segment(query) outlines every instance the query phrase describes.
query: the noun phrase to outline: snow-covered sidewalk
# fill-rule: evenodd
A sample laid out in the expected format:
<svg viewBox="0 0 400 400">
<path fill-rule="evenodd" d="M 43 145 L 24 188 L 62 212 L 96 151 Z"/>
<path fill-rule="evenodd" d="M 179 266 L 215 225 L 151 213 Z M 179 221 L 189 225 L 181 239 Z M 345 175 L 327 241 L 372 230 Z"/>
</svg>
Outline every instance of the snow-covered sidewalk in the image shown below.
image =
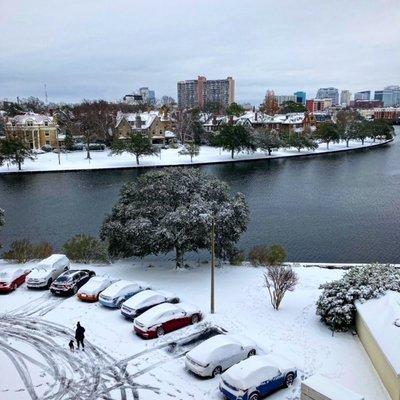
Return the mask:
<svg viewBox="0 0 400 400">
<path fill-rule="evenodd" d="M 295 267 L 300 281 L 295 291 L 287 294 L 279 311 L 272 310 L 263 281 L 263 268 L 225 266 L 216 271 L 216 315 L 209 315 L 209 266 L 204 264 L 179 272 L 166 265 L 158 264 L 154 267 L 128 261 L 122 261 L 109 266 L 73 265 L 72 268 L 92 268 L 98 273 L 126 279 L 147 281 L 153 287 L 175 292 L 184 301 L 199 305 L 206 314 L 204 322 L 170 333 L 159 339 L 145 341 L 132 334 L 132 324 L 122 317 L 119 310 L 110 310 L 96 303 L 84 303 L 73 297 L 66 299 L 55 298 L 46 291 L 32 291 L 23 286 L 13 293 L 0 297 L 0 330 L 6 328 L 25 338 L 22 342 L 16 337 L 8 341 L 7 345 L 18 350 L 27 367 L 24 375 L 41 398 L 46 391 L 61 393 L 66 389 L 55 384 L 51 363 L 55 360 L 58 373 L 65 376 L 77 388 L 83 388 L 82 382 L 87 381 L 83 398 L 89 398 L 91 391 L 107 390 L 115 386 L 116 390 L 109 392 L 111 398 L 120 399 L 119 385 L 136 390 L 140 400 L 192 399 L 222 400 L 218 388 L 218 378 L 203 380 L 185 371 L 184 362 L 185 347 L 168 352 L 165 347 L 169 342 L 181 339 L 208 325 L 218 325 L 232 332 L 246 335 L 256 341 L 261 349 L 266 352 L 273 350 L 283 354 L 298 366 L 300 373 L 294 387 L 279 391 L 268 398 L 272 400 L 299 400 L 300 380 L 317 372 L 365 396 L 366 400 L 389 399 L 358 338 L 350 333 L 338 333 L 334 335 L 319 320 L 315 313 L 315 302 L 320 292 L 318 288 L 320 284 L 340 277 L 344 271 L 307 267 Z M 5 380 L 0 378 L 0 399 L 22 400 L 31 398 L 10 358 L 0 351 L 0 377 L 8 376 Z M 70 354 L 66 351 L 68 343 L 66 334 L 73 328 L 78 320 L 86 329 L 86 337 L 90 345 L 86 354 Z M 127 381 L 123 374 L 125 368 L 131 378 Z M 35 333 L 31 339 L 28 333 L 32 328 Z M 0 260 L 0 270 L 7 264 Z M 46 339 L 49 348 L 46 356 Z"/>
<path fill-rule="evenodd" d="M 229 151 L 224 151 L 218 148 L 206 146 L 200 147 L 200 154 L 194 158 L 192 163 L 189 155 L 181 155 L 178 153 L 179 149 L 163 149 L 159 155 L 141 157 L 139 166 L 136 165 L 134 156 L 126 153 L 119 155 L 110 155 L 109 150 L 101 151 L 91 151 L 91 160 L 85 159 L 86 155 L 86 151 L 79 151 L 61 154 L 60 159 L 60 165 L 58 162 L 58 155 L 54 153 L 49 153 L 39 154 L 35 161 L 27 160 L 22 167 L 22 171 L 19 172 L 16 165 L 8 166 L 6 165 L 0 166 L 0 173 L 35 172 L 81 170 L 112 169 L 144 167 L 151 167 L 205 164 L 235 162 L 253 160 L 306 156 L 355 150 L 365 148 L 370 148 L 382 145 L 391 141 L 375 141 L 377 142 L 365 141 L 364 146 L 358 141 L 351 141 L 348 148 L 345 142 L 331 144 L 328 150 L 325 144 L 320 144 L 318 149 L 314 151 L 301 150 L 299 153 L 297 149 L 283 149 L 273 152 L 270 157 L 266 153 L 258 151 L 253 153 L 243 152 L 235 155 L 233 160 Z"/>
</svg>

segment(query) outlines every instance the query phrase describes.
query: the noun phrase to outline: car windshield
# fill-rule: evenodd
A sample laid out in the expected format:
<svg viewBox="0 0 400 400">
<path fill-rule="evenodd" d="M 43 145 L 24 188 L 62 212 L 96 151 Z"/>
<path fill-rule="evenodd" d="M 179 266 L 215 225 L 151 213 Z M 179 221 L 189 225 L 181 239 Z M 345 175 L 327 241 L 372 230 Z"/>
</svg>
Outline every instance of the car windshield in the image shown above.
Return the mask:
<svg viewBox="0 0 400 400">
<path fill-rule="evenodd" d="M 58 278 L 57 281 L 62 282 L 66 282 L 72 280 L 72 277 L 70 276 L 62 276 Z"/>
</svg>

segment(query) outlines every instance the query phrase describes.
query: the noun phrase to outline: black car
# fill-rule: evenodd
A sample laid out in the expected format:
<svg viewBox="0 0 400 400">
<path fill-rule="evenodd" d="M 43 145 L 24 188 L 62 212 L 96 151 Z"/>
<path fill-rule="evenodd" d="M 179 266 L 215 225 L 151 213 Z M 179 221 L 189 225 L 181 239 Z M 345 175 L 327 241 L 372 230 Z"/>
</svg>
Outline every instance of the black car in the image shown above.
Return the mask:
<svg viewBox="0 0 400 400">
<path fill-rule="evenodd" d="M 50 287 L 50 290 L 53 294 L 63 296 L 69 296 L 77 293 L 78 289 L 86 283 L 88 282 L 91 277 L 95 276 L 95 272 L 90 270 L 68 270 L 62 274 L 54 281 Z"/>
</svg>

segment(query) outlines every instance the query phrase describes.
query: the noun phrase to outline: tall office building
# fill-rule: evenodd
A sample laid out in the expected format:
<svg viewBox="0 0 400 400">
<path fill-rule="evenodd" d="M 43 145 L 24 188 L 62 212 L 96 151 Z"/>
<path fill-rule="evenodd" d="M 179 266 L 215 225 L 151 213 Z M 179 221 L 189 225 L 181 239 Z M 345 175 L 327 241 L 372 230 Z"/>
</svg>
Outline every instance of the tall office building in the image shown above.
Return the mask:
<svg viewBox="0 0 400 400">
<path fill-rule="evenodd" d="M 330 87 L 326 88 L 319 88 L 316 97 L 316 99 L 331 99 L 334 106 L 339 104 L 339 93 L 337 88 Z"/>
<path fill-rule="evenodd" d="M 294 93 L 294 95 L 296 99 L 295 101 L 304 105 L 306 104 L 306 92 L 302 91 L 298 91 Z"/>
<path fill-rule="evenodd" d="M 371 91 L 359 91 L 361 92 L 356 92 L 354 95 L 354 101 L 360 100 L 365 101 L 369 101 L 371 96 Z"/>
<path fill-rule="evenodd" d="M 277 95 L 275 96 L 278 103 L 278 105 L 282 105 L 283 103 L 291 101 L 292 102 L 296 102 L 296 96 L 294 95 Z"/>
<path fill-rule="evenodd" d="M 341 91 L 340 100 L 340 105 L 345 106 L 343 107 L 348 107 L 350 104 L 351 96 L 351 92 L 348 90 L 343 90 Z"/>
<path fill-rule="evenodd" d="M 381 101 L 383 101 L 383 90 L 378 90 L 374 92 L 374 100 Z"/>
<path fill-rule="evenodd" d="M 204 109 L 204 106 L 209 103 L 217 103 L 225 107 L 226 107 L 235 101 L 235 82 L 233 78 L 229 77 L 225 79 L 215 80 L 207 80 L 204 76 L 200 76 L 195 80 L 191 80 L 181 81 L 177 83 L 178 104 L 179 108 L 197 108 Z"/>
<path fill-rule="evenodd" d="M 400 86 L 396 85 L 392 85 L 385 88 L 384 87 L 382 98 L 385 107 L 395 107 L 400 106 Z"/>
</svg>

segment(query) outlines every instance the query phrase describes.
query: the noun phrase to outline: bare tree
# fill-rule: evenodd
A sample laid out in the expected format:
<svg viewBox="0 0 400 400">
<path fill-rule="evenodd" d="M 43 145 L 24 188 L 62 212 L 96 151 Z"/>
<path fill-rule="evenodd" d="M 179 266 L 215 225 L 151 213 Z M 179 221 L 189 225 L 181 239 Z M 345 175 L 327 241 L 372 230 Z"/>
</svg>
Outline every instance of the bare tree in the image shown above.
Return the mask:
<svg viewBox="0 0 400 400">
<path fill-rule="evenodd" d="M 267 272 L 264 273 L 265 283 L 269 293 L 271 304 L 275 310 L 278 310 L 282 300 L 287 291 L 293 291 L 298 281 L 297 274 L 293 271 L 291 267 L 283 265 L 287 256 L 284 248 L 279 245 L 273 245 L 269 247 L 264 245 L 253 247 L 250 253 L 250 259 L 253 265 L 258 266 L 266 266 Z"/>
<path fill-rule="evenodd" d="M 287 266 L 279 265 L 267 265 L 267 271 L 264 275 L 265 280 L 265 284 L 268 290 L 270 297 L 271 304 L 275 310 L 278 310 L 281 303 L 287 291 L 294 291 L 295 288 L 298 281 L 298 277 L 291 267 Z"/>
</svg>

